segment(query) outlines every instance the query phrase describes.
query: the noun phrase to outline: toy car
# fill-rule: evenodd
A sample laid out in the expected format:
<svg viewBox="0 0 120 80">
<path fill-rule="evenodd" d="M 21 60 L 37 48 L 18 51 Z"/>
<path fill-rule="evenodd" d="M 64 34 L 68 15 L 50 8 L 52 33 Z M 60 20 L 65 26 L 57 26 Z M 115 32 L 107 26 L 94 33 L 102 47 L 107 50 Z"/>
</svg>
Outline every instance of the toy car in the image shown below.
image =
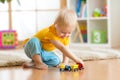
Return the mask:
<svg viewBox="0 0 120 80">
<path fill-rule="evenodd" d="M 82 70 L 80 69 L 78 64 L 70 65 L 72 66 L 61 64 L 60 67 L 60 71 L 75 71 Z"/>
<path fill-rule="evenodd" d="M 79 70 L 80 70 L 84 69 L 83 65 L 79 63 L 77 63 Z"/>
<path fill-rule="evenodd" d="M 63 70 L 67 71 L 71 71 L 71 66 L 67 65 L 65 65 L 65 69 Z"/>
<path fill-rule="evenodd" d="M 76 64 L 75 64 L 71 66 L 71 71 L 78 71 L 79 70 L 79 66 Z"/>
<path fill-rule="evenodd" d="M 66 65 L 62 64 L 60 66 L 60 71 L 71 71 L 71 66 Z"/>
<path fill-rule="evenodd" d="M 60 66 L 60 71 L 64 71 L 65 67 L 64 63 L 63 65 L 62 63 Z"/>
</svg>

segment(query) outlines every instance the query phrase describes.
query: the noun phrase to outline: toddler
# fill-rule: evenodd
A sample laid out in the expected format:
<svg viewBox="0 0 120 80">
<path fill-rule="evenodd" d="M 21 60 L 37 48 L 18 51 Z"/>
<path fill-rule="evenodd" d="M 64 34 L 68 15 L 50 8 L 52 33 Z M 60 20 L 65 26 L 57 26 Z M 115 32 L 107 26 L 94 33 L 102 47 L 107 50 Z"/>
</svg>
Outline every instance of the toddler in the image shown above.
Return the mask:
<svg viewBox="0 0 120 80">
<path fill-rule="evenodd" d="M 50 66 L 58 66 L 60 63 L 66 64 L 64 65 L 68 64 L 69 58 L 73 60 L 75 63 L 79 63 L 83 65 L 84 65 L 82 60 L 78 58 L 74 55 L 71 52 L 68 46 L 69 46 L 70 40 L 71 39 L 69 39 L 72 32 L 76 27 L 77 25 L 77 17 L 75 12 L 69 9 L 62 9 L 58 14 L 58 15 L 54 23 L 50 26 L 39 31 L 29 39 L 27 39 L 24 41 L 25 45 L 24 46 L 24 50 L 27 56 L 32 59 L 32 63 L 25 63 L 24 62 L 23 67 L 33 67 L 39 69 L 47 69 L 49 65 Z M 56 48 L 60 50 L 63 54 L 63 60 L 61 63 L 59 58 L 59 57 L 52 51 L 56 49 Z"/>
</svg>

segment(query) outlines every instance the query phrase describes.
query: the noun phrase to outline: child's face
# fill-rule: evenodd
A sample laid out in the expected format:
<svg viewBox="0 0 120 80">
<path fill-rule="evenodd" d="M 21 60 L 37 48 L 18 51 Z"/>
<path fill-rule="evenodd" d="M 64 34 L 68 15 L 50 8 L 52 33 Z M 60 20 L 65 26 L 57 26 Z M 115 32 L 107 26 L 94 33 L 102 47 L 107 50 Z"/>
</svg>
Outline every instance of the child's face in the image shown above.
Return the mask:
<svg viewBox="0 0 120 80">
<path fill-rule="evenodd" d="M 59 37 L 63 38 L 68 37 L 70 37 L 71 34 L 74 29 L 72 26 L 59 26 L 61 27 L 57 26 L 56 25 L 56 30 Z"/>
</svg>

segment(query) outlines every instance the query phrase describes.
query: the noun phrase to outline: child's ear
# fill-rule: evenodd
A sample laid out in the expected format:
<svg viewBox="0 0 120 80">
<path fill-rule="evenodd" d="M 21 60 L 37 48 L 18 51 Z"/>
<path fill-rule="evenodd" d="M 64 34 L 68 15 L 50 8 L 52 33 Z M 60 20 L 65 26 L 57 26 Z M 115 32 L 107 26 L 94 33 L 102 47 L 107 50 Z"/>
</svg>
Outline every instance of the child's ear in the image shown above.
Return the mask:
<svg viewBox="0 0 120 80">
<path fill-rule="evenodd" d="M 56 22 L 54 25 L 57 26 Z"/>
<path fill-rule="evenodd" d="M 54 26 L 57 27 L 57 24 L 55 22 Z"/>
</svg>

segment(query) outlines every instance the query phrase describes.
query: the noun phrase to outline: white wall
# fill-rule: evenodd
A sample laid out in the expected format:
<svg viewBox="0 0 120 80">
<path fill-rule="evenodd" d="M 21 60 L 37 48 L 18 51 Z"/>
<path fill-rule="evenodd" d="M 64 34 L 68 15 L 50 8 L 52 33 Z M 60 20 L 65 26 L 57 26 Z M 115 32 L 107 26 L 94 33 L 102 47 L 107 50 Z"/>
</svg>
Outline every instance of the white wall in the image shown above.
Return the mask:
<svg viewBox="0 0 120 80">
<path fill-rule="evenodd" d="M 37 31 L 52 24 L 54 21 L 56 17 L 58 10 L 59 8 L 60 10 L 60 0 L 20 0 L 20 6 L 17 2 L 17 0 L 12 0 L 12 25 L 13 29 L 17 31 L 18 33 L 18 38 L 19 40 L 23 40 L 28 37 L 30 37 Z M 9 28 L 8 25 L 8 6 L 9 5 L 0 3 L 0 30 L 5 30 Z"/>
</svg>

